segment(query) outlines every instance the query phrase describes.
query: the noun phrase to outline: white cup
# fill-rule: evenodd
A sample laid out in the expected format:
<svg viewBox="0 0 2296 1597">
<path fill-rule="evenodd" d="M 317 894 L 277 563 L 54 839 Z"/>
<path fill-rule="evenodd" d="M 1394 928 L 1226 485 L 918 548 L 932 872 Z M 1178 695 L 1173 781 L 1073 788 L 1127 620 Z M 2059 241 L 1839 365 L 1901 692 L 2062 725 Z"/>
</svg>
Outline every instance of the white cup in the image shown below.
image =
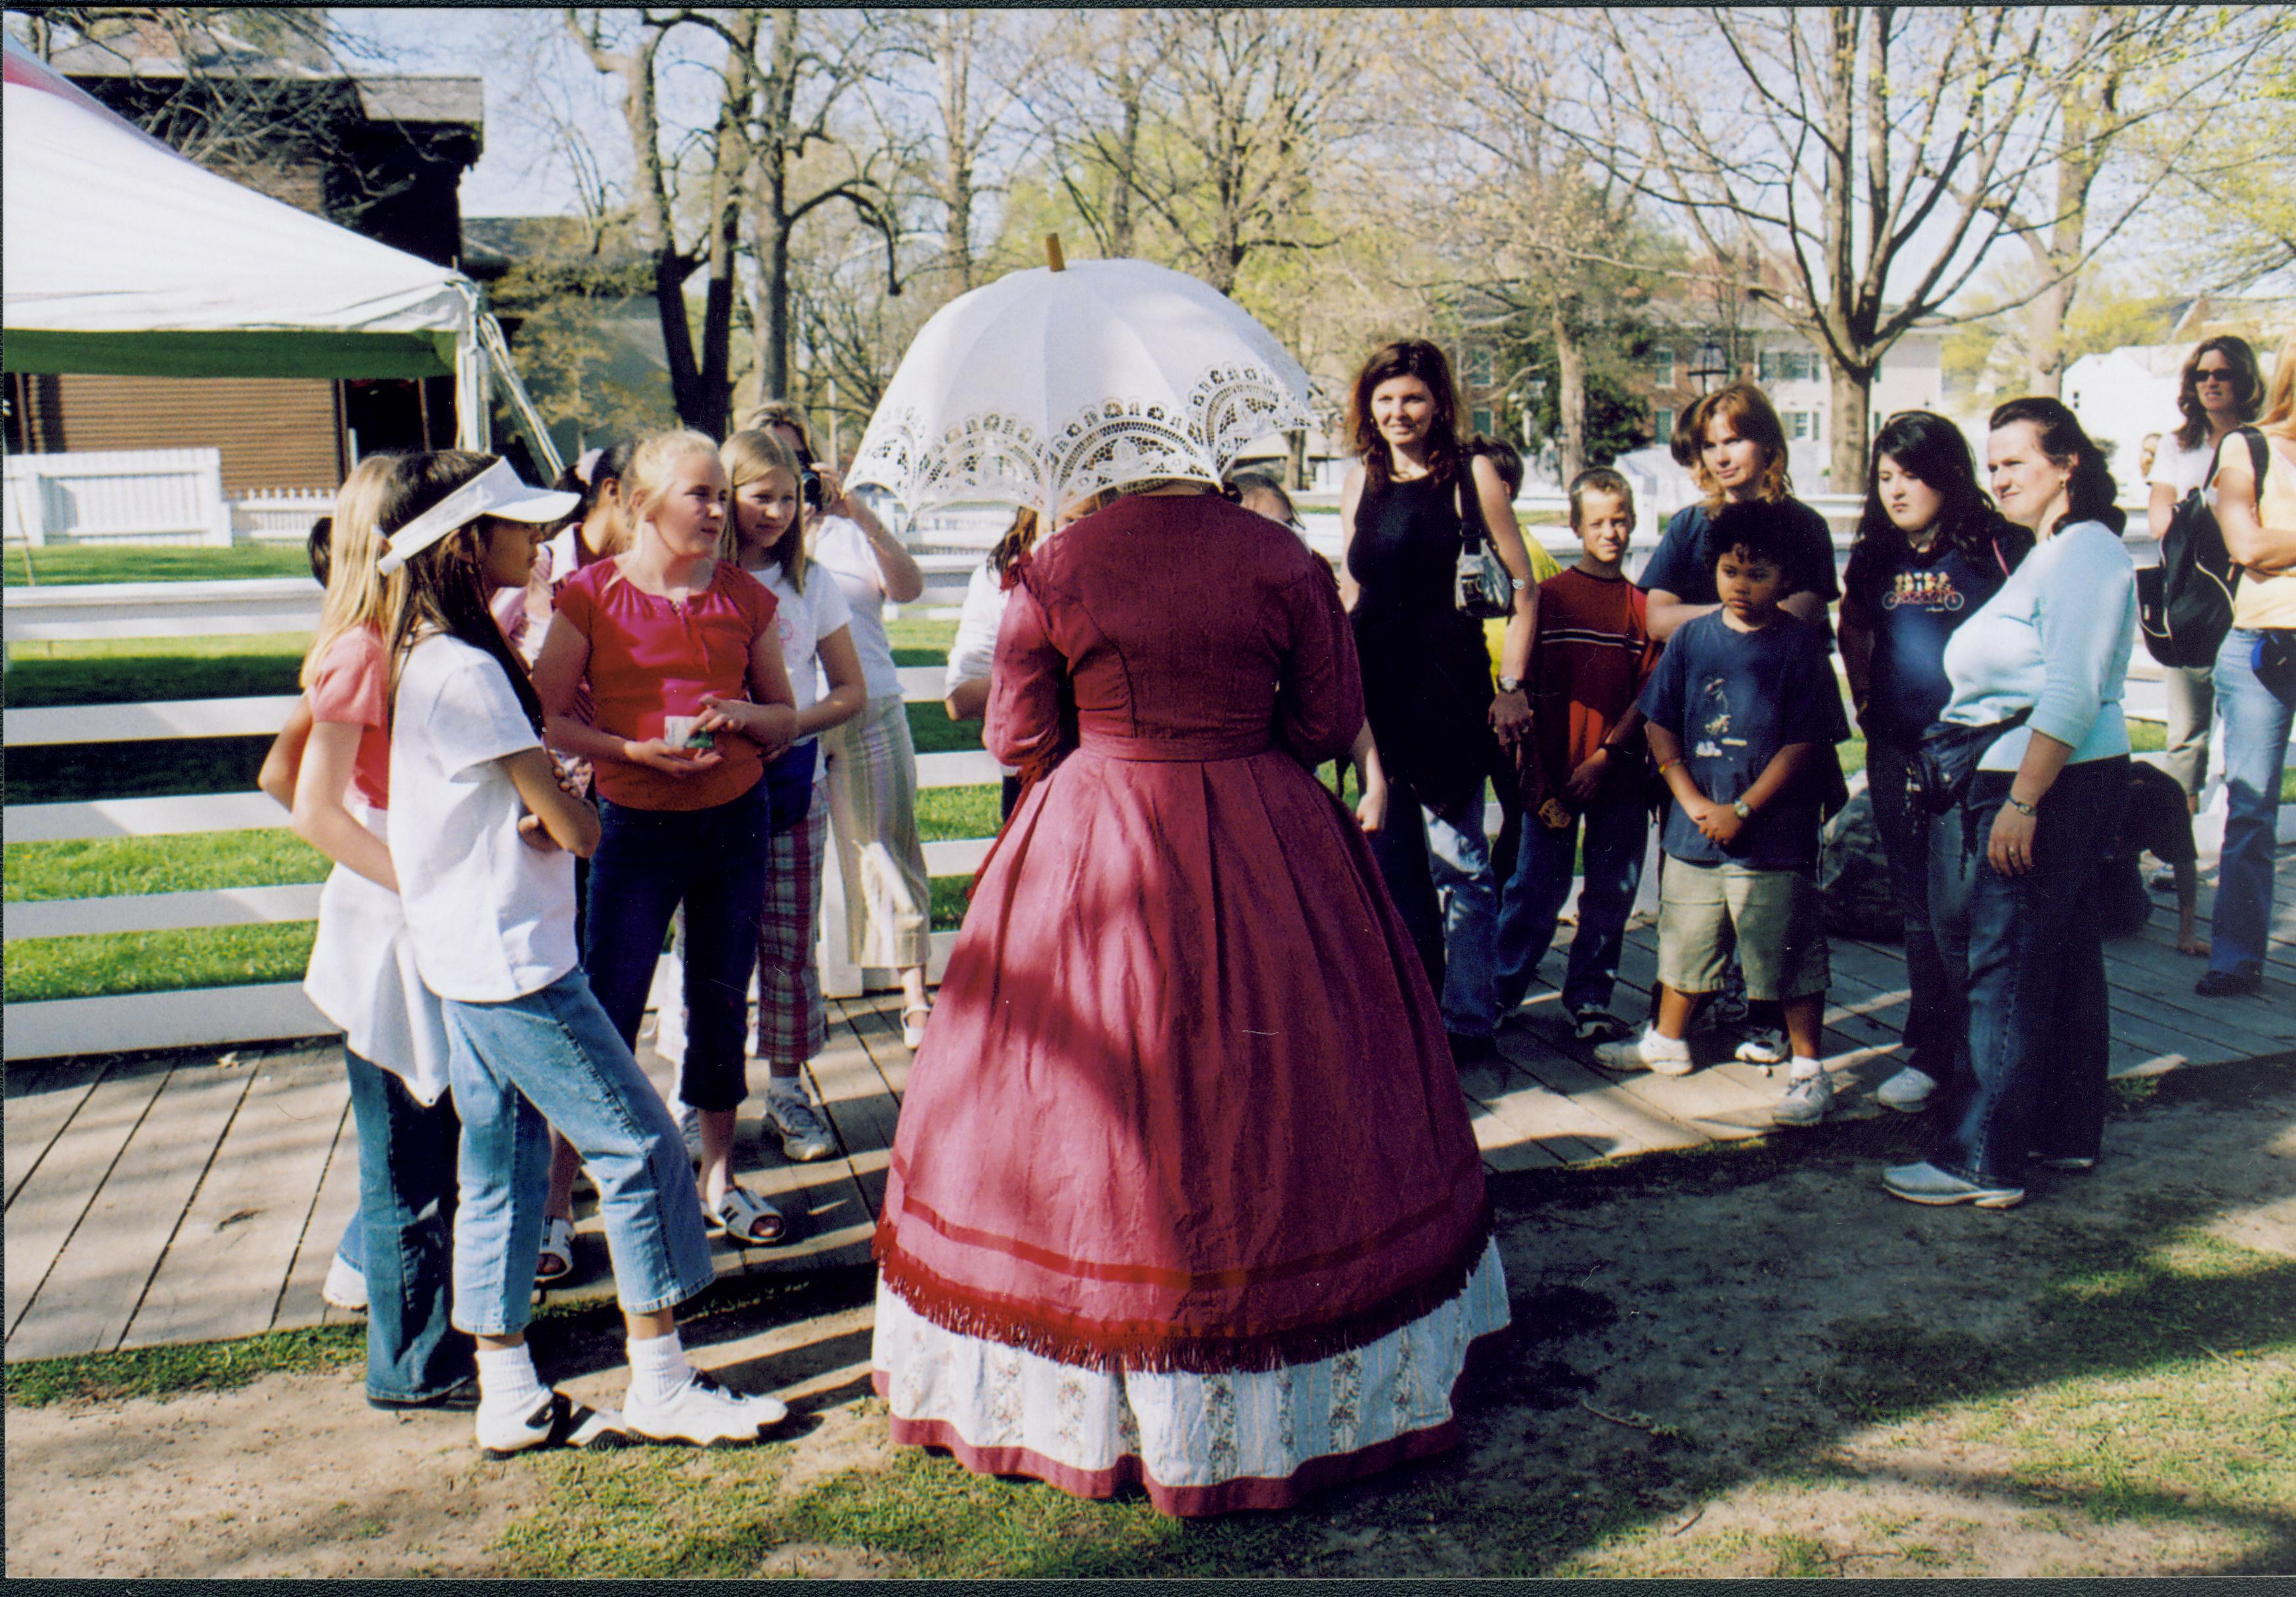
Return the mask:
<svg viewBox="0 0 2296 1597">
<path fill-rule="evenodd" d="M 663 739 L 673 748 L 684 748 L 694 732 L 700 718 L 695 716 L 683 716 L 670 715 L 664 718 Z"/>
</svg>

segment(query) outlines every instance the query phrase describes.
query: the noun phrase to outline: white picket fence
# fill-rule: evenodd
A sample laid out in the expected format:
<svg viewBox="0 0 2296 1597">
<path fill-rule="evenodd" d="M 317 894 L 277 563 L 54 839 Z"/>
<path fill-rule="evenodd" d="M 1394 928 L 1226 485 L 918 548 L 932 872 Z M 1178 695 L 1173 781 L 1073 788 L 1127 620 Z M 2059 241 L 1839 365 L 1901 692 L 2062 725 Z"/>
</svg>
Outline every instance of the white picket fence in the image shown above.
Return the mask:
<svg viewBox="0 0 2296 1597">
<path fill-rule="evenodd" d="M 331 1029 L 294 983 L 50 1000 L 7 1006 L 4 1056 L 9 1060 L 91 1052 L 239 1043 L 324 1033 Z M 6 590 L 5 635 L 12 646 L 39 640 L 278 633 L 309 630 L 317 622 L 318 590 L 305 579 L 228 582 L 99 585 Z M 306 921 L 316 916 L 319 885 L 308 884 L 12 903 L 4 912 L 4 940 Z M 7 710 L 0 737 L 11 747 L 273 735 L 286 720 L 293 695 L 227 699 Z M 287 813 L 260 792 L 9 805 L 0 819 L 10 844 L 284 827 Z M 825 992 L 840 997 L 892 984 L 894 972 L 857 969 L 846 961 L 846 908 L 839 873 L 832 868 L 824 883 L 821 971 Z M 918 756 L 920 788 L 995 785 L 1002 768 L 985 752 L 961 751 Z M 928 843 L 927 868 L 933 877 L 970 876 L 986 854 L 988 837 Z M 910 703 L 939 703 L 945 673 L 936 666 L 902 669 L 903 695 Z M 941 583 L 924 600 L 962 599 L 947 578 L 972 568 L 977 556 L 926 556 Z M 930 976 L 937 980 L 955 934 L 935 933 Z"/>
<path fill-rule="evenodd" d="M 237 542 L 301 544 L 316 517 L 332 512 L 333 492 L 320 487 L 286 488 L 229 496 L 223 486 L 220 450 L 213 448 L 9 455 L 5 459 L 4 540 L 35 548 L 62 545 L 118 547 L 229 547 Z"/>
</svg>

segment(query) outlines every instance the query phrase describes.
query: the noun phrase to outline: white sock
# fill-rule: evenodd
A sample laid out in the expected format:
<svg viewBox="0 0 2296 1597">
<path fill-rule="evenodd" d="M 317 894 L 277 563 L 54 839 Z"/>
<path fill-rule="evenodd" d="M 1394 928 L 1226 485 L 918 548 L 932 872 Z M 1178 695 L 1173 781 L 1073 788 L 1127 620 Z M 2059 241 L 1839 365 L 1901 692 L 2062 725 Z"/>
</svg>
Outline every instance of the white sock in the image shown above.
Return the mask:
<svg viewBox="0 0 2296 1597">
<path fill-rule="evenodd" d="M 658 1338 L 628 1338 L 626 1348 L 631 1371 L 631 1398 L 637 1403 L 658 1405 L 672 1400 L 692 1377 L 692 1368 L 684 1353 L 678 1332 L 674 1329 Z"/>
<path fill-rule="evenodd" d="M 1653 1026 L 1646 1029 L 1641 1040 L 1640 1047 L 1644 1058 L 1682 1058 L 1689 1056 L 1686 1039 L 1669 1038 L 1658 1033 Z"/>
<path fill-rule="evenodd" d="M 529 1412 L 545 1391 L 535 1369 L 528 1346 L 522 1343 L 493 1350 L 480 1346 L 476 1352 L 476 1365 L 482 1407 L 492 1413 Z"/>
<path fill-rule="evenodd" d="M 1796 1057 L 1791 1059 L 1789 1069 L 1789 1081 L 1800 1081 L 1815 1077 L 1822 1074 L 1822 1066 L 1816 1059 L 1805 1057 Z"/>
</svg>

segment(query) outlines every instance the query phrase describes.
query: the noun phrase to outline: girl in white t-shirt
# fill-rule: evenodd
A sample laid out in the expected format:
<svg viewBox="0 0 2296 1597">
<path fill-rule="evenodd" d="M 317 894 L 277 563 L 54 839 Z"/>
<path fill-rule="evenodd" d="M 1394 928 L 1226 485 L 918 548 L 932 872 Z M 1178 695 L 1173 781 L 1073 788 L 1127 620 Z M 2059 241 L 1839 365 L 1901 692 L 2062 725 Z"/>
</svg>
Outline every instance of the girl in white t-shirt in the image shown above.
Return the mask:
<svg viewBox="0 0 2296 1597">
<path fill-rule="evenodd" d="M 787 1412 L 774 1397 L 733 1394 L 688 1363 L 676 1334 L 674 1306 L 709 1286 L 714 1274 L 702 1215 L 675 1124 L 588 986 L 576 959 L 572 856 L 595 849 L 600 824 L 591 805 L 569 793 L 542 740 L 542 702 L 488 607 L 490 595 L 529 580 L 541 523 L 564 515 L 569 496 L 533 490 L 493 457 L 446 452 L 409 457 L 402 466 L 414 481 L 381 569 L 406 568 L 405 593 L 386 627 L 393 671 L 389 848 L 420 977 L 443 1000 L 453 1096 L 461 1118 L 460 1194 L 454 1234 L 454 1322 L 478 1339 L 478 1443 L 496 1456 L 552 1444 L 590 1446 L 626 1434 L 696 1444 L 750 1438 Z M 626 1324 L 632 1380 L 622 1414 L 591 1410 L 539 1384 L 524 1338 L 541 1231 L 551 1125 L 572 1140 L 594 1179 Z"/>
<path fill-rule="evenodd" d="M 783 659 L 797 701 L 797 741 L 767 767 L 771 813 L 767 891 L 759 922 L 756 1054 L 768 1062 L 767 1116 L 787 1158 L 801 1162 L 825 1157 L 838 1149 L 836 1136 L 809 1096 L 800 1068 L 825 1046 L 826 1019 L 816 956 L 828 825 L 817 735 L 859 714 L 866 701 L 864 671 L 852 637 L 850 610 L 841 591 L 805 554 L 798 461 L 778 437 L 755 430 L 734 433 L 719 450 L 733 495 L 720 555 L 750 572 L 774 592 Z"/>
</svg>

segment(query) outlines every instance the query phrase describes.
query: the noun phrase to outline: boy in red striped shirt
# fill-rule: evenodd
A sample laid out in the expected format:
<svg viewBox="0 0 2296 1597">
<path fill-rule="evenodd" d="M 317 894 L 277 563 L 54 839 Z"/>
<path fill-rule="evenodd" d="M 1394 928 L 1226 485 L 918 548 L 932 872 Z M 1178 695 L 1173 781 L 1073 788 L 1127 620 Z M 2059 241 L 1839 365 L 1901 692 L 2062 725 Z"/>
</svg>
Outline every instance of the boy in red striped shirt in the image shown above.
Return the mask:
<svg viewBox="0 0 2296 1597">
<path fill-rule="evenodd" d="M 1648 634 L 1645 597 L 1623 572 L 1635 518 L 1631 485 L 1619 473 L 1599 467 L 1579 474 L 1570 486 L 1571 523 L 1584 551 L 1577 564 L 1540 583 L 1529 687 L 1536 728 L 1521 775 L 1526 814 L 1521 849 L 1501 896 L 1496 948 L 1502 1015 L 1521 1004 L 1552 941 L 1578 864 L 1584 826 L 1584 877 L 1562 994 L 1578 1039 L 1600 1042 L 1628 1034 L 1630 1027 L 1609 1012 L 1625 926 L 1637 892 L 1647 837 L 1642 716 L 1635 705 L 1662 648 Z"/>
</svg>

